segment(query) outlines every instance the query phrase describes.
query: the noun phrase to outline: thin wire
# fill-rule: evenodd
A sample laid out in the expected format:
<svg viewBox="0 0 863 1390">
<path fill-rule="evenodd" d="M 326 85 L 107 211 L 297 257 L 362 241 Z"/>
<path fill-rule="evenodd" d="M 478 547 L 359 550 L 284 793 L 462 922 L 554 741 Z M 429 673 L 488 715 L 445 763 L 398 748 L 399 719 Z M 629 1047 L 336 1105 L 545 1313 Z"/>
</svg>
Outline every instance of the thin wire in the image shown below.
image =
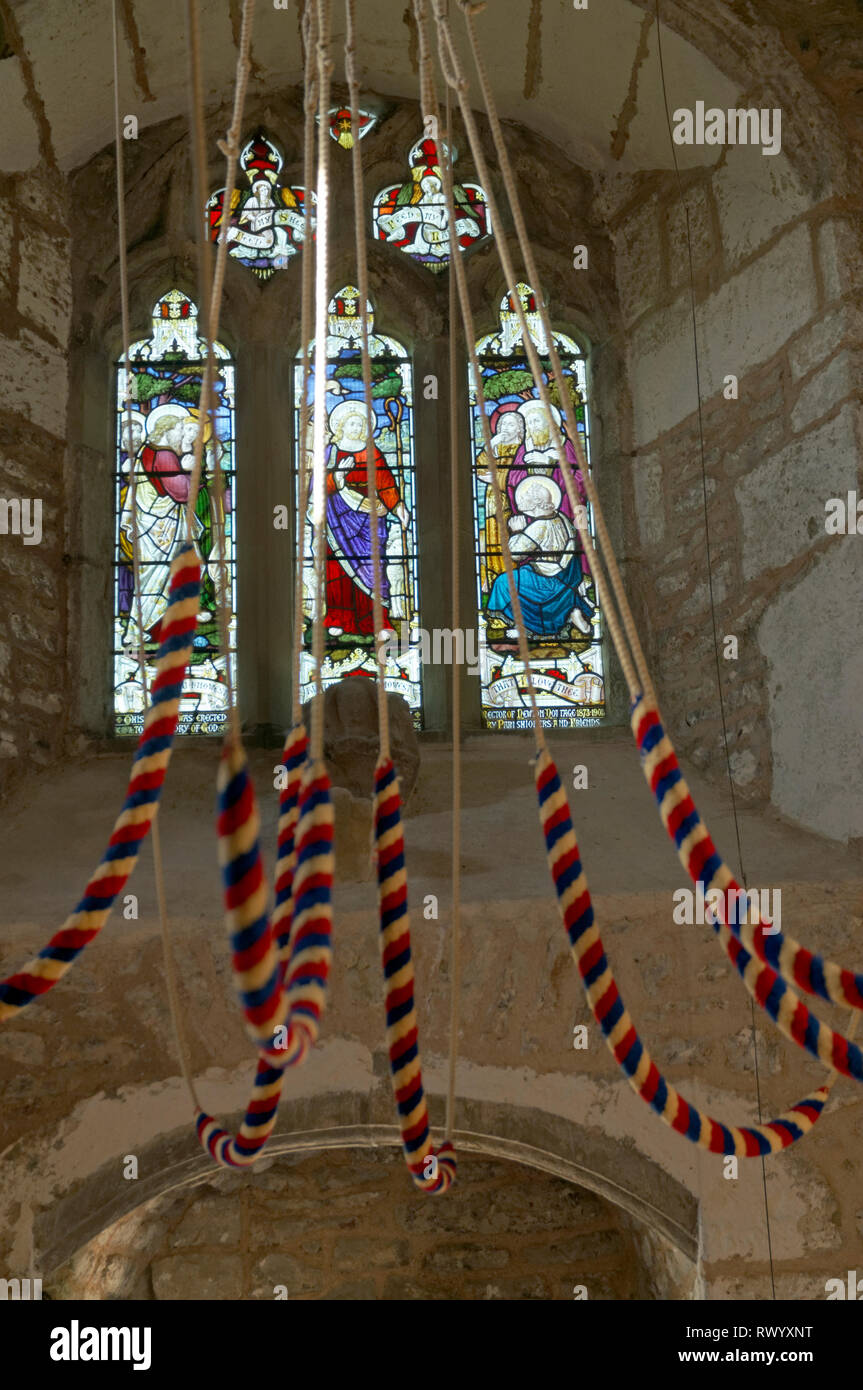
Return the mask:
<svg viewBox="0 0 863 1390">
<path fill-rule="evenodd" d="M 655 0 L 658 56 L 665 114 L 680 203 L 684 210 L 687 242 L 689 290 L 697 397 L 697 406 L 702 484 L 705 548 L 716 673 L 726 766 L 741 879 L 744 887 L 749 892 L 743 857 L 741 833 L 730 757 L 727 722 L 719 650 L 719 641 L 710 540 L 705 438 L 704 429 L 691 230 L 688 206 L 685 199 L 676 148 L 674 143 L 663 59 L 660 8 L 660 0 Z M 762 1181 L 772 1298 L 777 1299 L 765 1157 L 761 1155 Z M 757 1030 L 753 998 L 750 994 L 750 1006 L 758 1119 L 761 1124 L 763 1117 Z"/>
</svg>

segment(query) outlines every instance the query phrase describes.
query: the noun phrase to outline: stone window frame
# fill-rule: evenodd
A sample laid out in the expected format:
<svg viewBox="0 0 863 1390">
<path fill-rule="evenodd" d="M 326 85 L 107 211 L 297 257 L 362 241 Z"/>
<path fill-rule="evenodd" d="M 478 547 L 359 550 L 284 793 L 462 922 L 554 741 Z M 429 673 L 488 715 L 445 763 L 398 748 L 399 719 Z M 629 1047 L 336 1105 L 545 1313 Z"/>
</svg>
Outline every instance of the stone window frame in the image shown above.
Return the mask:
<svg viewBox="0 0 863 1390">
<path fill-rule="evenodd" d="M 260 289 L 244 266 L 229 264 L 218 337 L 230 354 L 236 371 L 238 697 L 250 743 L 279 744 L 290 721 L 291 643 L 293 597 L 295 465 L 293 368 L 300 342 L 299 258 Z M 113 558 L 116 366 L 123 353 L 117 301 L 95 342 L 73 355 L 72 392 L 80 404 L 70 419 L 70 496 L 79 503 L 70 509 L 71 630 L 81 635 L 72 659 L 77 664 L 75 728 L 103 749 L 129 749 L 134 740 L 113 734 L 113 676 L 112 671 L 113 565 L 104 565 L 105 554 Z M 378 329 L 405 344 L 413 370 L 420 619 L 427 630 L 452 628 L 449 454 L 447 284 L 387 246 L 369 243 L 370 293 Z M 198 303 L 194 263 L 157 254 L 136 276 L 133 255 L 131 269 L 130 340 L 150 336 L 153 303 L 174 286 Z M 478 337 L 495 329 L 505 287 L 492 247 L 467 253 L 466 267 Z M 585 354 L 591 422 L 592 466 L 602 488 L 602 422 L 595 407 L 592 337 L 582 316 L 557 312 L 555 277 L 541 281 L 554 328 L 571 336 Z M 470 460 L 462 468 L 460 488 L 461 533 L 457 540 L 461 573 L 461 629 L 475 627 L 475 545 Z M 423 670 L 423 740 L 447 741 L 450 736 L 452 677 L 446 667 L 428 663 Z M 461 682 L 463 735 L 530 739 L 530 733 L 489 731 L 482 724 L 479 679 L 464 666 L 455 669 Z M 608 713 L 603 728 L 623 723 L 627 711 L 606 629 L 602 637 Z M 455 400 L 461 449 L 466 444 L 469 421 L 467 352 L 459 348 Z M 344 248 L 330 258 L 330 291 L 356 279 L 355 257 Z M 285 532 L 273 528 L 273 508 L 287 503 L 292 525 Z M 82 476 L 95 477 L 99 503 L 84 507 Z M 422 383 L 430 375 L 437 376 L 439 400 L 425 400 Z M 262 331 L 249 318 L 256 305 L 269 326 Z M 186 735 L 184 743 L 211 743 L 220 736 Z M 602 730 L 560 730 L 557 737 L 579 737 Z M 272 602 L 273 590 L 285 595 L 282 603 Z"/>
</svg>

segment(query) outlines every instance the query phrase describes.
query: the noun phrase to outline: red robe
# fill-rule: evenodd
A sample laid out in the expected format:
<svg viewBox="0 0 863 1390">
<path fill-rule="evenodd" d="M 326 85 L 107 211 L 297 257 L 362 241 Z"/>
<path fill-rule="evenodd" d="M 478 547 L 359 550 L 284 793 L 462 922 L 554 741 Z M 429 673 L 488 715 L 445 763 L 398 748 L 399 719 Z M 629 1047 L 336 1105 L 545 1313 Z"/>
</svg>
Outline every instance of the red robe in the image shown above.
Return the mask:
<svg viewBox="0 0 863 1390">
<path fill-rule="evenodd" d="M 190 475 L 182 469 L 179 458 L 174 451 L 166 449 L 154 450 L 151 445 L 146 445 L 141 453 L 142 465 L 159 495 L 170 496 L 175 502 L 184 503 L 188 500 L 190 489 Z"/>
<path fill-rule="evenodd" d="M 326 553 L 326 627 L 340 627 L 346 634 L 371 635 L 374 631 L 373 601 L 363 588 L 352 579 L 333 549 L 328 538 Z M 396 482 L 379 449 L 375 445 L 376 487 L 379 501 L 391 513 L 401 500 Z M 365 499 L 368 495 L 366 460 L 366 450 L 352 454 L 338 450 L 336 456 L 336 470 L 347 460 L 352 459 L 353 463 L 345 478 L 345 484 Z M 326 482 L 328 499 L 340 491 L 332 467 L 327 469 Z M 356 553 L 357 568 L 370 573 L 370 540 L 367 553 Z M 388 608 L 383 606 L 383 626 L 390 626 Z M 384 600 L 388 597 L 385 573 L 382 573 Z M 381 549 L 381 567 L 384 572 L 383 543 Z M 379 518 L 379 536 L 383 528 L 383 518 Z M 349 561 L 355 557 L 346 553 Z"/>
</svg>

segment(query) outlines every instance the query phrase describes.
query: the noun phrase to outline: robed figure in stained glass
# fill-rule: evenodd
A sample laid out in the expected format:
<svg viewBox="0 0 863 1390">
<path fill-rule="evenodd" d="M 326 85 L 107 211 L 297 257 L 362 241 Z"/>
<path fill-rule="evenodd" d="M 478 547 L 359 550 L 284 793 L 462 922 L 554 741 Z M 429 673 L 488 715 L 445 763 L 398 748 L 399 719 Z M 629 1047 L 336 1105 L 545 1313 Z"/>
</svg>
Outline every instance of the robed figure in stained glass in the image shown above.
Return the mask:
<svg viewBox="0 0 863 1390">
<path fill-rule="evenodd" d="M 544 725 L 563 727 L 597 723 L 604 715 L 601 613 L 574 512 L 592 534 L 593 524 L 573 439 L 578 430 L 585 458 L 589 459 L 586 363 L 580 347 L 563 333 L 551 331 L 563 373 L 559 382 L 552 373 L 550 347 L 533 288 L 520 282 L 500 300 L 499 327 L 476 342 L 476 349 L 492 446 L 487 451 L 477 384 L 470 375 L 477 565 L 478 624 L 484 640 L 480 662 L 483 718 L 489 728 L 528 729 L 532 720 L 530 693 L 515 620 L 516 597 L 526 626 L 531 679 Z M 537 355 L 550 404 L 543 404 L 523 337 L 519 308 Z M 502 541 L 507 536 L 513 559 L 513 579 L 505 573 Z M 562 438 L 562 457 L 554 444 L 555 425 Z"/>
<path fill-rule="evenodd" d="M 361 402 L 345 400 L 338 403 L 329 413 L 328 422 L 333 442 L 328 449 L 326 522 L 327 526 L 326 579 L 327 625 L 332 635 L 374 633 L 371 543 L 372 518 L 367 475 L 367 419 Z M 407 531 L 410 518 L 395 478 L 377 445 L 372 440 L 378 506 L 376 522 L 379 544 L 384 625 L 404 613 L 392 612 L 393 596 L 386 564 L 388 530 L 394 519 Z"/>
<path fill-rule="evenodd" d="M 231 256 L 250 268 L 259 279 L 268 280 L 278 269 L 286 268 L 291 257 L 301 250 L 306 234 L 305 207 L 306 190 L 281 183 L 280 177 L 283 161 L 276 147 L 261 131 L 242 150 L 239 163 L 249 182 L 248 190 L 234 189 L 227 221 L 226 238 Z M 224 188 L 212 194 L 206 205 L 206 219 L 210 240 L 218 240 L 224 224 Z"/>
<path fill-rule="evenodd" d="M 534 637 L 555 637 L 566 631 L 570 622 L 583 633 L 590 634 L 594 609 L 579 591 L 584 575 L 583 560 L 575 527 L 563 510 L 561 491 L 554 479 L 542 476 L 523 478 L 514 491 L 514 512 L 508 520 L 510 550 L 514 561 L 514 582 L 527 632 Z M 490 615 L 502 615 L 509 625 L 514 623 L 514 610 L 508 576 L 503 572 L 495 581 L 489 594 L 487 606 Z M 517 636 L 517 629 L 509 627 L 507 635 Z"/>
<path fill-rule="evenodd" d="M 312 418 L 303 423 L 303 411 L 325 410 L 325 424 L 324 609 L 324 655 L 319 676 L 325 688 L 347 677 L 377 679 L 380 644 L 396 636 L 395 650 L 385 649 L 385 687 L 406 699 L 418 727 L 421 720 L 421 651 L 410 642 L 410 632 L 418 623 L 418 595 L 412 368 L 406 349 L 395 339 L 376 330 L 372 302 L 365 303 L 371 382 L 371 401 L 366 400 L 363 381 L 361 300 L 356 285 L 346 284 L 330 299 L 327 316 L 325 402 L 315 390 L 314 370 L 307 384 L 299 360 L 295 368 L 295 433 L 298 459 L 305 450 L 307 468 L 311 466 Z M 303 559 L 303 649 L 300 655 L 301 699 L 311 698 L 319 675 L 313 650 L 313 619 L 316 609 L 314 506 L 309 505 L 299 537 Z M 376 535 L 379 546 L 384 632 L 375 631 L 373 596 L 372 539 Z M 367 458 L 371 463 L 378 504 L 374 515 L 369 497 Z M 302 478 L 298 469 L 296 484 L 298 501 Z"/>
<path fill-rule="evenodd" d="M 404 183 L 392 185 L 382 190 L 374 199 L 373 218 L 376 236 L 398 247 L 434 273 L 442 272 L 450 262 L 451 238 L 438 144 L 430 138 L 422 138 L 410 151 L 411 178 Z M 456 245 L 464 250 L 490 233 L 490 217 L 483 190 L 478 184 L 467 183 L 453 185 Z"/>
<path fill-rule="evenodd" d="M 197 415 L 177 405 L 169 404 L 154 408 L 146 418 L 146 436 L 139 455 L 135 490 L 138 538 L 142 580 L 140 600 L 143 631 L 148 641 L 159 641 L 159 621 L 167 608 L 167 584 L 171 563 L 177 546 L 185 537 L 185 505 L 189 498 L 190 478 L 194 462 L 194 445 L 198 426 Z M 120 530 L 131 546 L 133 538 L 132 490 L 129 486 L 120 520 Z M 193 535 L 196 540 L 203 528 L 197 515 L 193 520 Z"/>
<path fill-rule="evenodd" d="M 196 305 L 177 288 L 164 294 L 153 308 L 153 336 L 130 346 L 131 380 L 121 363 L 117 375 L 117 431 L 114 655 L 115 677 L 115 730 L 130 735 L 142 728 L 145 704 L 137 653 L 143 645 L 147 683 L 152 680 L 167 597 L 171 563 L 188 536 L 187 521 L 207 345 L 198 333 Z M 216 733 L 222 729 L 227 702 L 226 660 L 217 612 L 219 602 L 228 609 L 228 637 L 233 649 L 235 637 L 233 514 L 234 368 L 223 345 L 214 344 L 217 366 L 214 382 L 215 415 L 204 422 L 200 483 L 190 521 L 190 533 L 203 563 L 198 617 L 190 663 L 190 676 L 181 697 L 179 727 L 181 732 Z M 217 452 L 225 490 L 223 497 L 214 486 Z M 135 592 L 134 555 L 136 533 L 140 584 Z M 219 560 L 219 533 L 223 538 L 226 566 L 224 577 Z"/>
<path fill-rule="evenodd" d="M 515 510 L 515 494 L 520 483 L 529 476 L 543 476 L 554 480 L 560 494 L 560 510 L 573 521 L 573 511 L 566 489 L 566 484 L 559 462 L 546 409 L 541 400 L 530 400 L 516 408 L 524 420 L 524 436 L 507 473 L 507 493 L 511 510 Z M 550 409 L 563 438 L 565 456 L 574 479 L 580 502 L 586 506 L 586 494 L 574 446 L 566 434 L 560 410 L 552 403 Z"/>
</svg>

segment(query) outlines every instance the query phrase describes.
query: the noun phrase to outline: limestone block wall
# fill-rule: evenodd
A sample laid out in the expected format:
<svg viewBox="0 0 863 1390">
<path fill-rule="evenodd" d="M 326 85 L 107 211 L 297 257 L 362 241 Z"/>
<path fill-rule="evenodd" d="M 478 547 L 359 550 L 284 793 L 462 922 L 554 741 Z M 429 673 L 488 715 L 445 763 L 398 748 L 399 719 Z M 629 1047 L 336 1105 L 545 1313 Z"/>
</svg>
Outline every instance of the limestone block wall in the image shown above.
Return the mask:
<svg viewBox="0 0 863 1390">
<path fill-rule="evenodd" d="M 64 537 L 64 459 L 67 399 L 67 343 L 70 329 L 71 273 L 65 178 L 39 165 L 28 173 L 0 175 L 0 614 L 0 795 L 30 768 L 48 765 L 60 750 L 68 685 L 65 667 L 67 570 Z M 2 505 L 28 503 L 21 516 Z"/>
<path fill-rule="evenodd" d="M 153 1199 L 101 1233 L 45 1283 L 43 1295 L 62 1300 L 84 1298 L 274 1300 L 534 1299 L 572 1301 L 574 1297 L 604 1300 L 662 1296 L 667 1291 L 663 1265 L 657 1263 L 657 1285 L 624 1214 L 594 1193 L 519 1165 L 465 1154 L 461 1182 L 443 1202 L 430 1200 L 414 1190 L 397 1149 L 283 1155 L 254 1174 L 215 1173 L 208 1183 Z"/>
<path fill-rule="evenodd" d="M 859 746 L 862 620 L 856 598 L 863 569 L 860 537 L 825 533 L 825 502 L 860 489 L 863 430 L 861 373 L 863 252 L 848 200 L 807 186 L 784 156 L 766 158 L 757 147 L 725 149 L 714 169 L 683 173 L 683 202 L 674 176 L 654 175 L 615 188 L 612 212 L 632 400 L 628 499 L 638 554 L 636 590 L 657 669 L 659 694 L 673 735 L 700 767 L 725 770 L 711 622 L 685 205 L 691 232 L 713 586 L 720 634 L 738 637 L 739 659 L 721 661 L 734 779 L 743 798 L 771 797 L 777 810 L 840 841 L 863 836 L 863 815 L 849 750 Z M 726 398 L 726 377 L 737 377 L 737 399 Z"/>
</svg>

